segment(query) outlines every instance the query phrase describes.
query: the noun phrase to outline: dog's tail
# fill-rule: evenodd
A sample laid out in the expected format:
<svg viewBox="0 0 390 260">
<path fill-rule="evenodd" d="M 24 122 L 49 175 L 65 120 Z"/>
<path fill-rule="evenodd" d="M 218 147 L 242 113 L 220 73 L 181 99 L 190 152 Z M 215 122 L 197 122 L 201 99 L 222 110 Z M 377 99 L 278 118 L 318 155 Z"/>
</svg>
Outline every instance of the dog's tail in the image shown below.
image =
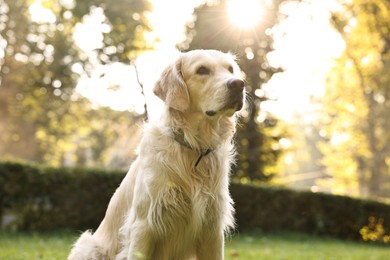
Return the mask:
<svg viewBox="0 0 390 260">
<path fill-rule="evenodd" d="M 101 247 L 96 239 L 93 235 L 91 231 L 85 231 L 80 237 L 74 245 L 68 257 L 68 260 L 104 260 L 108 259 L 108 258 L 102 247 Z"/>
</svg>

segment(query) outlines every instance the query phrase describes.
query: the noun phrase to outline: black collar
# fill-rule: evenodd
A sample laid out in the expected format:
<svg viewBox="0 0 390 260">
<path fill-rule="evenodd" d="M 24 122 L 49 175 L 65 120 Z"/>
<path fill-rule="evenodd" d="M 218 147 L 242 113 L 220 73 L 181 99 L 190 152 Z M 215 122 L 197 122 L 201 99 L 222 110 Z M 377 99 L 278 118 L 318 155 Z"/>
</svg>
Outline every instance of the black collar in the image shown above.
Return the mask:
<svg viewBox="0 0 390 260">
<path fill-rule="evenodd" d="M 195 150 L 188 142 L 185 138 L 184 133 L 181 128 L 177 130 L 173 130 L 174 138 L 179 144 L 189 149 L 194 150 Z M 206 148 L 208 149 L 203 149 L 199 150 L 199 154 L 200 154 L 196 162 L 195 163 L 195 168 L 198 165 L 203 157 L 204 156 L 208 155 L 213 150 L 210 148 Z"/>
</svg>

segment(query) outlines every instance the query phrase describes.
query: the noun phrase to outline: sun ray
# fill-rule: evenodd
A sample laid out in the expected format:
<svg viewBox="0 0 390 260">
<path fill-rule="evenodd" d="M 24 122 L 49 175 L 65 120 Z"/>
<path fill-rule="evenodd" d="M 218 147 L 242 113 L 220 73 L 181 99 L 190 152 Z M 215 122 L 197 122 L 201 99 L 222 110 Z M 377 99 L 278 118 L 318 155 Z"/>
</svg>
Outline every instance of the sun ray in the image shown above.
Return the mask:
<svg viewBox="0 0 390 260">
<path fill-rule="evenodd" d="M 236 26 L 242 29 L 249 29 L 255 26 L 260 22 L 263 15 L 263 10 L 259 0 L 244 0 L 246 1 L 238 0 L 230 0 L 228 3 L 228 13 L 232 23 Z"/>
</svg>

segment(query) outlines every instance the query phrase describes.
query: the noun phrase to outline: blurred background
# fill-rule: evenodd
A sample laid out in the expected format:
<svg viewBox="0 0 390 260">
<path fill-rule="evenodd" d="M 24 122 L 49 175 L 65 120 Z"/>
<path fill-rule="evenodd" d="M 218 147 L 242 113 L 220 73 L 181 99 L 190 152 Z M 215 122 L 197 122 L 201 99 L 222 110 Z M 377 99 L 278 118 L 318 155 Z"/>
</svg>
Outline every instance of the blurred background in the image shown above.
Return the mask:
<svg viewBox="0 0 390 260">
<path fill-rule="evenodd" d="M 19 160 L 58 166 L 78 166 L 127 169 L 135 157 L 135 150 L 140 137 L 140 130 L 145 121 L 158 120 L 162 104 L 152 93 L 153 84 L 163 68 L 177 52 L 195 49 L 217 49 L 235 54 L 246 78 L 250 109 L 245 112 L 236 135 L 238 162 L 232 172 L 233 181 L 243 183 L 281 185 L 294 188 L 374 199 L 390 200 L 390 2 L 385 0 L 304 0 L 300 1 L 278 0 L 192 0 L 188 1 L 172 0 L 0 0 L 0 160 Z"/>
</svg>

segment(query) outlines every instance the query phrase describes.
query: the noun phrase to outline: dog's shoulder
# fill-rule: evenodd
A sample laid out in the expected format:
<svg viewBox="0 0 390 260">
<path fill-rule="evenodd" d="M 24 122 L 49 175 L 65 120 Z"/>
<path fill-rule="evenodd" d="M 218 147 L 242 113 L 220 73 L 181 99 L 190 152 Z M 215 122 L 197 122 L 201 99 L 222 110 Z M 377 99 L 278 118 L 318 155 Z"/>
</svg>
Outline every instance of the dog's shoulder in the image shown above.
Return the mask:
<svg viewBox="0 0 390 260">
<path fill-rule="evenodd" d="M 139 154 L 140 153 L 144 152 L 145 153 L 149 153 L 153 151 L 157 151 L 163 149 L 164 149 L 172 143 L 171 131 L 168 127 L 157 124 L 159 123 L 155 123 L 151 122 L 153 123 L 146 123 L 143 127 L 142 135 L 138 149 Z"/>
</svg>

